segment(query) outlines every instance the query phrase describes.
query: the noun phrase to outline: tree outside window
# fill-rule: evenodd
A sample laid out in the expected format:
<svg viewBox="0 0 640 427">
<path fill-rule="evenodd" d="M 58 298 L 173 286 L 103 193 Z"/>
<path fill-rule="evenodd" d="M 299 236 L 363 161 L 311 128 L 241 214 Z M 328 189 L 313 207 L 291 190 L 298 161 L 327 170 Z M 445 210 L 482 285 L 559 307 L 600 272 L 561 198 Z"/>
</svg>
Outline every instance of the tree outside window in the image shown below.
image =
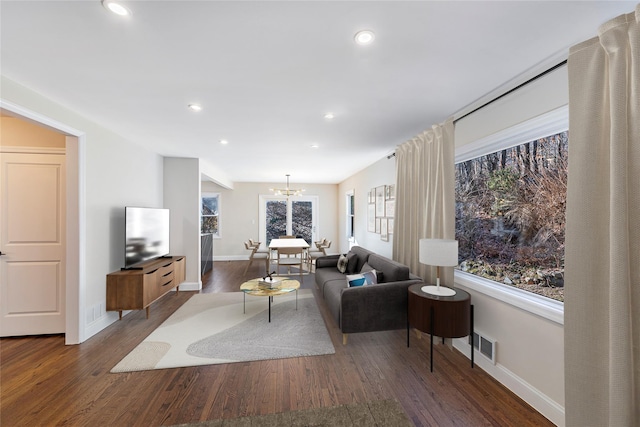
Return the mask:
<svg viewBox="0 0 640 427">
<path fill-rule="evenodd" d="M 214 237 L 220 237 L 220 223 L 219 219 L 220 205 L 220 195 L 217 193 L 203 193 L 202 197 L 201 212 L 201 234 L 213 234 Z"/>
<path fill-rule="evenodd" d="M 456 164 L 456 238 L 459 242 L 459 269 L 466 272 L 563 302 L 565 216 L 568 150 L 568 131 L 501 150 Z"/>
</svg>

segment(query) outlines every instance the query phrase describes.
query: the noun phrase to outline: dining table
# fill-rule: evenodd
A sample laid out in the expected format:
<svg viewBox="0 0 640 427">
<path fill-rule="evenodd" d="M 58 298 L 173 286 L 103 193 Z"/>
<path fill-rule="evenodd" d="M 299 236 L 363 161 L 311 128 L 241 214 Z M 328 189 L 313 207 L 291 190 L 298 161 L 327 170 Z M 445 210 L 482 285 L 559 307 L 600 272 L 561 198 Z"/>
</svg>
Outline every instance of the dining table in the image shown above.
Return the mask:
<svg viewBox="0 0 640 427">
<path fill-rule="evenodd" d="M 275 250 L 281 248 L 297 248 L 308 249 L 309 245 L 304 239 L 300 238 L 289 238 L 281 239 L 272 239 L 269 244 L 269 249 Z"/>
<path fill-rule="evenodd" d="M 279 249 L 288 248 L 286 249 L 298 248 L 302 249 L 303 253 L 303 258 L 306 258 L 308 255 L 308 250 L 310 246 L 304 239 L 300 238 L 287 238 L 283 239 L 277 238 L 279 239 L 272 239 L 269 244 L 270 251 L 276 251 Z M 308 274 L 301 271 L 300 274 Z"/>
</svg>

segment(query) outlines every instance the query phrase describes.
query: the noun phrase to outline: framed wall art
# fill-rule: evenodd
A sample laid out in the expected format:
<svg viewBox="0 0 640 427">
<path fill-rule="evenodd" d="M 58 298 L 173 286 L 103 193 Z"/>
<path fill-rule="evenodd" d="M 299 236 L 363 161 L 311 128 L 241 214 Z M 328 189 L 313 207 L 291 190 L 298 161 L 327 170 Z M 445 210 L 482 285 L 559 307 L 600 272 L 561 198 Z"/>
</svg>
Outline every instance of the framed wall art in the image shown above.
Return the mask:
<svg viewBox="0 0 640 427">
<path fill-rule="evenodd" d="M 375 233 L 375 203 L 369 203 L 367 213 L 368 211 L 367 218 L 367 231 Z"/>
<path fill-rule="evenodd" d="M 389 241 L 393 231 L 395 211 L 395 184 L 384 185 L 373 188 L 369 191 L 367 199 L 368 204 L 367 207 L 367 231 L 379 234 L 382 241 Z"/>
</svg>

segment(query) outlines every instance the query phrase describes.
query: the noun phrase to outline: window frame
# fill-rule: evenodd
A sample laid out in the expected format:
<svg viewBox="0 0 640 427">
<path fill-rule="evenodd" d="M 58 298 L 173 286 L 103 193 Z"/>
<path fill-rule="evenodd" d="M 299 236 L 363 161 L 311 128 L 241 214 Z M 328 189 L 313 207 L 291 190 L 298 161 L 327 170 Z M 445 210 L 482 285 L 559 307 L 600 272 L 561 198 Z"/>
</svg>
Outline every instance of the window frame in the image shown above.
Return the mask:
<svg viewBox="0 0 640 427">
<path fill-rule="evenodd" d="M 207 234 L 211 234 L 214 239 L 221 239 L 221 229 L 222 231 L 221 222 L 221 213 L 222 209 L 221 198 L 221 193 L 217 192 L 202 192 L 201 195 L 200 209 L 200 213 L 201 235 L 202 233 L 202 217 L 212 217 L 217 216 L 218 220 L 218 229 L 217 233 L 205 233 Z M 217 215 L 203 215 L 202 208 L 202 199 L 207 198 L 211 198 L 216 196 L 217 200 L 218 211 Z"/>
<path fill-rule="evenodd" d="M 455 152 L 455 164 L 486 155 L 504 149 L 509 148 L 552 135 L 568 130 L 568 105 L 561 107 L 516 125 L 457 148 Z M 454 270 L 454 279 L 456 284 L 504 302 L 559 324 L 564 325 L 564 303 L 562 302 L 468 273 L 458 270 Z"/>
<path fill-rule="evenodd" d="M 351 189 L 345 193 L 346 210 L 345 223 L 346 237 L 348 242 L 355 242 L 355 190 Z"/>
</svg>

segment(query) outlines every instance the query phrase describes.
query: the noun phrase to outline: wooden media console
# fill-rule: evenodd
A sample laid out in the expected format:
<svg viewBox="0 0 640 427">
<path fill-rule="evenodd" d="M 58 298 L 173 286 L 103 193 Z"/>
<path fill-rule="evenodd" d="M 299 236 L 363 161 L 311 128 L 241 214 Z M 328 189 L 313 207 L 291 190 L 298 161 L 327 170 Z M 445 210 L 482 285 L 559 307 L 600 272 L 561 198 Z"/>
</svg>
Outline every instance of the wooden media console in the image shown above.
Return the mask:
<svg viewBox="0 0 640 427">
<path fill-rule="evenodd" d="M 135 310 L 146 309 L 146 317 L 149 318 L 149 306 L 174 288 L 179 292 L 179 285 L 185 281 L 185 270 L 186 258 L 182 256 L 170 256 L 156 259 L 142 264 L 135 269 L 130 269 L 114 272 L 107 275 L 107 293 L 106 310 L 111 311 L 118 311 L 121 320 L 123 310 Z"/>
</svg>

